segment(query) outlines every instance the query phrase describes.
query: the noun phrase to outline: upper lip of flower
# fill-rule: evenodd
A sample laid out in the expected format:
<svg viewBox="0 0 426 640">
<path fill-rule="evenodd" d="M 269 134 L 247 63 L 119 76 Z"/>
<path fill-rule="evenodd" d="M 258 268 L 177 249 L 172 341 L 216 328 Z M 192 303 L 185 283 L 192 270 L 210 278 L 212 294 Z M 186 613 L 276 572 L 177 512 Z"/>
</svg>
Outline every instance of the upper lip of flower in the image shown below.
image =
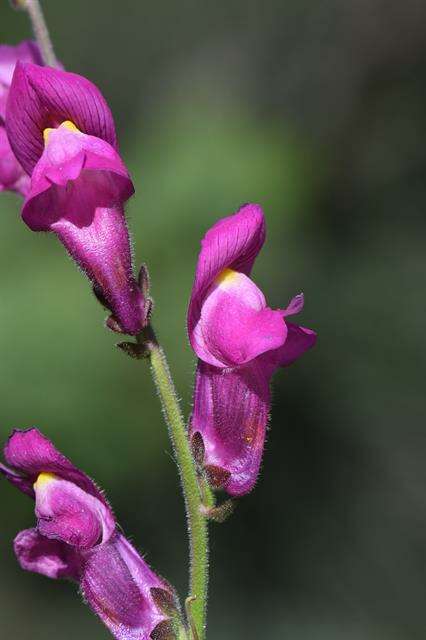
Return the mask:
<svg viewBox="0 0 426 640">
<path fill-rule="evenodd" d="M 216 223 L 206 234 L 202 242 L 202 248 L 198 259 L 193 287 L 188 312 L 188 332 L 191 345 L 199 357 L 217 366 L 225 366 L 222 362 L 209 353 L 197 339 L 197 333 L 196 328 L 200 319 L 204 302 L 208 291 L 218 277 L 227 269 L 249 276 L 255 259 L 265 240 L 265 224 L 262 209 L 257 204 L 246 204 L 237 213 Z"/>
<path fill-rule="evenodd" d="M 61 478 L 72 482 L 91 495 L 102 501 L 105 505 L 109 506 L 102 492 L 92 480 L 83 472 L 76 467 L 62 454 L 56 448 L 49 439 L 44 436 L 37 428 L 33 427 L 24 430 L 14 429 L 4 449 L 4 455 L 7 465 L 0 464 L 0 472 L 15 485 L 14 480 L 19 481 L 19 488 L 24 492 L 35 498 L 33 485 L 40 473 L 52 473 Z"/>
<path fill-rule="evenodd" d="M 82 132 L 99 138 L 109 143 L 113 148 L 117 147 L 115 128 L 111 112 L 104 98 L 98 88 L 84 77 L 60 70 L 29 63 L 17 62 L 8 96 L 6 112 L 6 127 L 12 148 L 18 160 L 25 170 L 30 175 L 42 154 L 44 146 L 43 133 L 45 129 L 56 126 L 65 121 L 70 121 Z"/>
</svg>

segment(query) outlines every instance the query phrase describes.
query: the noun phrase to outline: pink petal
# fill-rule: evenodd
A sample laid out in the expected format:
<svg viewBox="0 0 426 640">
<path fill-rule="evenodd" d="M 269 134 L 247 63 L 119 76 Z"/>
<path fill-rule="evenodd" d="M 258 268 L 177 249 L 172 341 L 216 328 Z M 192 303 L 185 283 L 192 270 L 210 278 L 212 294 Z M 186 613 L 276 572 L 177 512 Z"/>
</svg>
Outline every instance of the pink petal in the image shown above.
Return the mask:
<svg viewBox="0 0 426 640">
<path fill-rule="evenodd" d="M 28 477 L 23 475 L 1 463 L 0 464 L 0 473 L 5 476 L 8 481 L 14 486 L 24 493 L 30 496 L 30 497 L 34 497 L 33 482 Z"/>
<path fill-rule="evenodd" d="M 109 144 L 98 138 L 77 131 L 69 130 L 64 124 L 51 132 L 40 159 L 34 169 L 31 181 L 31 188 L 25 201 L 22 213 L 24 220 L 33 231 L 49 231 L 53 222 L 61 218 L 75 217 L 76 197 L 83 201 L 88 201 L 87 209 L 94 206 L 111 207 L 124 203 L 134 192 L 133 186 L 127 170 L 119 155 Z M 84 217 L 80 222 L 87 225 Z M 85 216 L 90 216 L 90 210 Z"/>
<path fill-rule="evenodd" d="M 27 192 L 30 185 L 30 179 L 19 164 L 12 151 L 9 144 L 5 129 L 0 124 L 0 191 L 9 190 L 17 192 L 24 196 Z"/>
<path fill-rule="evenodd" d="M 35 529 L 27 529 L 19 533 L 16 537 L 14 543 L 14 551 L 20 565 L 24 570 L 41 574 L 53 579 L 66 578 L 78 580 L 81 573 L 82 560 L 77 550 L 62 542 L 49 539 L 43 536 Z"/>
<path fill-rule="evenodd" d="M 317 335 L 313 330 L 290 323 L 287 323 L 288 332 L 286 341 L 284 345 L 275 351 L 269 354 L 271 361 L 277 366 L 285 367 L 290 365 L 308 350 L 314 346 L 317 339 Z"/>
<path fill-rule="evenodd" d="M 220 367 L 231 367 L 244 364 L 266 351 L 280 347 L 285 341 L 287 331 L 282 312 L 268 308 L 263 294 L 247 275 L 233 271 L 227 271 L 224 276 L 213 283 L 206 293 L 198 322 L 193 331 L 193 345 L 198 357 L 211 364 Z"/>
<path fill-rule="evenodd" d="M 24 41 L 15 46 L 7 45 L 0 45 L 0 123 L 5 120 L 6 114 L 6 106 L 8 94 L 16 64 L 19 60 L 23 62 L 31 62 L 42 65 L 43 63 L 37 44 L 32 41 Z"/>
<path fill-rule="evenodd" d="M 42 58 L 38 46 L 35 41 L 28 40 L 22 42 L 15 46 L 11 45 L 0 45 L 0 83 L 7 87 L 11 85 L 13 74 L 17 61 L 34 63 L 39 65 L 43 64 Z"/>
<path fill-rule="evenodd" d="M 283 312 L 284 317 L 291 315 L 295 315 L 299 313 L 303 310 L 304 304 L 304 297 L 303 292 L 293 297 L 286 308 Z"/>
<path fill-rule="evenodd" d="M 89 494 L 73 483 L 51 474 L 41 474 L 34 485 L 36 500 L 35 512 L 38 519 L 38 530 L 42 536 L 58 540 L 80 549 L 87 549 L 109 540 L 115 529 L 115 521 L 110 509 L 97 498 Z"/>
</svg>

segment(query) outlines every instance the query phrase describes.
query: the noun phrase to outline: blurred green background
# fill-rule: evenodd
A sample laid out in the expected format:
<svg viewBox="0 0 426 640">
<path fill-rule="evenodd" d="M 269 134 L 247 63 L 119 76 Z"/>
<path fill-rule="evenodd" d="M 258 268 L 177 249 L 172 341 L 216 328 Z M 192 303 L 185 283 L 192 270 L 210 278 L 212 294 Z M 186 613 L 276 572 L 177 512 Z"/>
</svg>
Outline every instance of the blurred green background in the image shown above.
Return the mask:
<svg viewBox="0 0 426 640">
<path fill-rule="evenodd" d="M 124 158 L 133 173 L 137 194 L 127 208 L 137 262 L 148 261 L 156 303 L 155 324 L 167 350 L 186 413 L 190 409 L 194 359 L 185 334 L 185 316 L 200 239 L 210 225 L 248 201 L 261 202 L 267 218 L 269 238 L 256 266 L 255 278 L 273 306 L 281 306 L 302 289 L 307 303 L 300 322 L 319 331 L 317 348 L 275 378 L 273 410 L 262 474 L 255 491 L 243 500 L 228 524 L 212 526 L 209 639 L 232 640 L 414 640 L 426 637 L 426 596 L 425 331 L 426 5 L 423 0 L 373 0 L 178 2 L 46 0 L 44 6 L 58 55 L 68 69 L 87 75 L 102 88 L 115 114 Z M 149 562 L 185 594 L 187 550 L 182 502 L 164 425 L 145 363 L 131 361 L 114 348 L 116 338 L 102 328 L 103 315 L 88 286 L 53 235 L 34 234 L 20 221 L 18 197 L 0 196 L 0 435 L 3 442 L 12 428 L 37 425 L 70 457 L 104 487 L 127 534 L 143 549 Z M 1 481 L 0 579 L 0 637 L 24 640 L 101 640 L 110 636 L 79 599 L 74 586 L 20 571 L 10 547 L 14 534 L 34 522 L 32 502 Z M 27 19 L 0 0 L 0 33 L 2 42 L 15 43 L 29 35 Z"/>
</svg>

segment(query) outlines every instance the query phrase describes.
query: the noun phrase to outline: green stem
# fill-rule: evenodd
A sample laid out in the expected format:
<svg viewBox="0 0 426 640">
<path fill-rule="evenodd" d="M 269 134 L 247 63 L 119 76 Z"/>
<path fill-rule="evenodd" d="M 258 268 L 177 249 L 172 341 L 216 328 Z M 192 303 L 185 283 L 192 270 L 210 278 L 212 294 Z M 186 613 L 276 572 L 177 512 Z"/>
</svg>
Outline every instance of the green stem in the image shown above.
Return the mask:
<svg viewBox="0 0 426 640">
<path fill-rule="evenodd" d="M 21 8 L 27 11 L 31 22 L 35 37 L 39 46 L 44 63 L 49 66 L 54 67 L 58 67 L 58 62 L 54 52 L 52 43 L 41 5 L 39 0 L 17 0 L 16 5 Z"/>
<path fill-rule="evenodd" d="M 188 528 L 190 552 L 190 573 L 189 596 L 192 600 L 191 609 L 193 621 L 199 640 L 205 640 L 205 624 L 208 576 L 208 533 L 207 520 L 201 511 L 202 499 L 195 465 L 191 451 L 186 428 L 181 412 L 174 385 L 163 349 L 158 342 L 151 326 L 148 326 L 136 339 L 148 349 L 152 374 L 161 402 L 176 460 L 179 471 L 186 509 Z"/>
</svg>

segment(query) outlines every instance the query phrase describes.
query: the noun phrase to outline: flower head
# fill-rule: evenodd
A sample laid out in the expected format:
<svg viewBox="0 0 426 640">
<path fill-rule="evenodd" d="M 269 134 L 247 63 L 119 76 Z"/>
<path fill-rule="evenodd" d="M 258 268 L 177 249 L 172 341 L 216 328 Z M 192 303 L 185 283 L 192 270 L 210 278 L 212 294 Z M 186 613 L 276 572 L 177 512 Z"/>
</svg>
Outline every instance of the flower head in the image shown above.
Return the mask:
<svg viewBox="0 0 426 640">
<path fill-rule="evenodd" d="M 32 230 L 54 232 L 78 264 L 91 280 L 100 297 L 110 309 L 117 325 L 123 333 L 137 334 L 145 324 L 146 303 L 133 275 L 129 236 L 124 215 L 124 204 L 134 192 L 132 181 L 118 151 L 114 124 L 110 109 L 97 87 L 83 77 L 60 70 L 28 63 L 17 63 L 7 103 L 6 129 L 13 152 L 32 180 L 22 210 L 23 219 Z"/>
<path fill-rule="evenodd" d="M 21 194 L 25 195 L 29 187 L 30 181 L 27 174 L 17 160 L 10 146 L 5 129 L 6 109 L 6 105 L 10 87 L 16 63 L 20 61 L 32 62 L 42 65 L 42 59 L 37 44 L 32 41 L 24 41 L 15 46 L 5 45 L 0 45 L 0 191 L 11 190 Z"/>
<path fill-rule="evenodd" d="M 251 268 L 265 240 L 265 224 L 263 212 L 259 206 L 251 204 L 244 206 L 235 214 L 221 220 L 208 231 L 202 242 L 188 314 L 188 328 L 191 345 L 199 359 L 196 376 L 193 413 L 191 418 L 190 433 L 194 452 L 212 484 L 223 488 L 232 495 L 241 495 L 250 491 L 256 481 L 262 456 L 270 404 L 269 380 L 276 369 L 290 364 L 315 343 L 316 335 L 313 331 L 286 321 L 287 316 L 297 313 L 303 308 L 303 295 L 296 296 L 285 309 L 274 310 L 268 307 L 264 295 L 250 278 Z"/>
<path fill-rule="evenodd" d="M 56 449 L 52 443 L 35 428 L 24 431 L 15 430 L 3 450 L 8 466 L 0 464 L 0 470 L 10 482 L 35 500 L 36 527 L 19 532 L 14 543 L 15 554 L 22 568 L 53 578 L 67 578 L 78 582 L 86 601 L 118 640 L 147 640 L 156 637 L 157 630 L 169 625 L 173 629 L 173 621 L 165 611 L 176 606 L 174 592 L 168 583 L 154 573 L 125 537 L 118 531 L 112 510 L 96 484 Z"/>
</svg>

